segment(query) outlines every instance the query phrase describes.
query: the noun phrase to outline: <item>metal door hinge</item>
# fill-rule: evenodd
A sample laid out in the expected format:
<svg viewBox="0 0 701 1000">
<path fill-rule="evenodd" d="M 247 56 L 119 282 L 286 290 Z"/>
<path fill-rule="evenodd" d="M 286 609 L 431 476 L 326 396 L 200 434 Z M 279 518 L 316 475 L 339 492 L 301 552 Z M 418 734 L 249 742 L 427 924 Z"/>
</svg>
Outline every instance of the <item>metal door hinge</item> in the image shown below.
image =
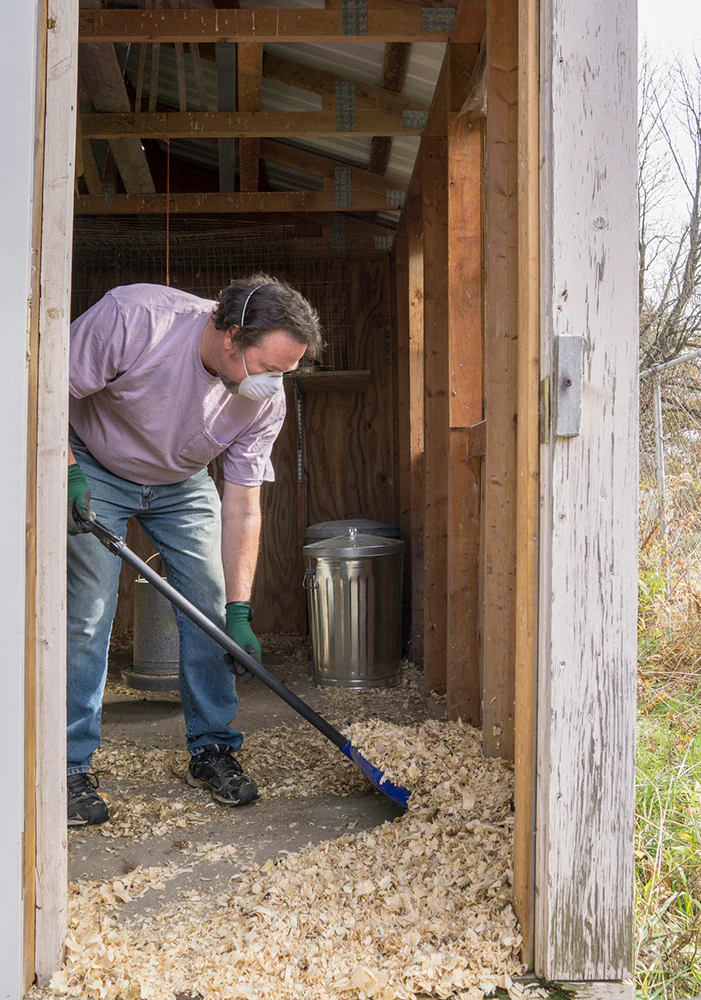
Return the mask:
<svg viewBox="0 0 701 1000">
<path fill-rule="evenodd" d="M 582 366 L 584 338 L 580 336 L 557 336 L 555 340 L 555 368 L 553 378 L 554 430 L 555 436 L 566 437 L 578 436 L 581 432 Z"/>
</svg>

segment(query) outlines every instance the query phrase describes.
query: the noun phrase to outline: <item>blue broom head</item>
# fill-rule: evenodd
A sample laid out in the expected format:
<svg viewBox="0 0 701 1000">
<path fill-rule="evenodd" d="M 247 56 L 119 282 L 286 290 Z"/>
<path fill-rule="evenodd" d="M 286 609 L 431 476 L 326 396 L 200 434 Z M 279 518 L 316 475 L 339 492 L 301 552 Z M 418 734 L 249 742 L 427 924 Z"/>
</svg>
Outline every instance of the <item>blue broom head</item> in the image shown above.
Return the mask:
<svg viewBox="0 0 701 1000">
<path fill-rule="evenodd" d="M 393 783 L 384 777 L 384 772 L 371 763 L 348 741 L 342 751 L 362 772 L 376 788 L 406 810 L 411 792 L 404 788 Z"/>
</svg>

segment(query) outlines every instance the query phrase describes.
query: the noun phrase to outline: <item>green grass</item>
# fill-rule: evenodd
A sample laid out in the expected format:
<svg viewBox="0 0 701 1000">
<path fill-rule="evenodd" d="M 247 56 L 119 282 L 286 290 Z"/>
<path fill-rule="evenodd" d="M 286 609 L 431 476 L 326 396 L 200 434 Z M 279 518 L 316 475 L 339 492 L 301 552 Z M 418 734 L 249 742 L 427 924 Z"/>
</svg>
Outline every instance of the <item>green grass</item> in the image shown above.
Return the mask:
<svg viewBox="0 0 701 1000">
<path fill-rule="evenodd" d="M 637 931 L 636 963 L 638 996 L 646 999 L 684 1000 L 701 995 L 701 688 L 690 690 L 679 689 L 672 694 L 665 685 L 664 694 L 641 700 L 638 730 L 638 764 L 636 838 L 636 875 Z"/>
</svg>

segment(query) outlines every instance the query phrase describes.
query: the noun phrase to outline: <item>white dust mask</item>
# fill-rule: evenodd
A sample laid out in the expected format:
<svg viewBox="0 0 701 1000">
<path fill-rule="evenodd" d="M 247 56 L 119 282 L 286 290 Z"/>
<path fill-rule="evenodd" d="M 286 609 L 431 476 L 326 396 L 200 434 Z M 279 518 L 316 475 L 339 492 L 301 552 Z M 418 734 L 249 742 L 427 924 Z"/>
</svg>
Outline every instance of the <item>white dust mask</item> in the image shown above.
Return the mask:
<svg viewBox="0 0 701 1000">
<path fill-rule="evenodd" d="M 283 372 L 266 372 L 252 375 L 248 373 L 243 350 L 241 350 L 241 357 L 246 375 L 238 387 L 238 394 L 252 400 L 260 401 L 273 397 L 283 386 Z"/>
</svg>

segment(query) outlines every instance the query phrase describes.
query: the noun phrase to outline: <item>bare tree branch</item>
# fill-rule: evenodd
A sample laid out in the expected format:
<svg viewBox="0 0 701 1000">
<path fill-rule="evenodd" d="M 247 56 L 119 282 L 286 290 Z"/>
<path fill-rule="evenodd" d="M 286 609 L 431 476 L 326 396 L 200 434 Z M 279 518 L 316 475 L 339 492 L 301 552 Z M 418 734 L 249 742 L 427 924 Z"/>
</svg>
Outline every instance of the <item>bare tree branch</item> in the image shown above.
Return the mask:
<svg viewBox="0 0 701 1000">
<path fill-rule="evenodd" d="M 645 50 L 641 57 L 639 130 L 639 228 L 640 268 L 639 272 L 641 363 L 645 366 L 670 360 L 701 343 L 701 60 L 696 56 L 690 67 L 678 60 L 670 67 L 655 64 Z M 686 194 L 686 201 L 671 198 L 675 184 L 678 191 Z"/>
</svg>

